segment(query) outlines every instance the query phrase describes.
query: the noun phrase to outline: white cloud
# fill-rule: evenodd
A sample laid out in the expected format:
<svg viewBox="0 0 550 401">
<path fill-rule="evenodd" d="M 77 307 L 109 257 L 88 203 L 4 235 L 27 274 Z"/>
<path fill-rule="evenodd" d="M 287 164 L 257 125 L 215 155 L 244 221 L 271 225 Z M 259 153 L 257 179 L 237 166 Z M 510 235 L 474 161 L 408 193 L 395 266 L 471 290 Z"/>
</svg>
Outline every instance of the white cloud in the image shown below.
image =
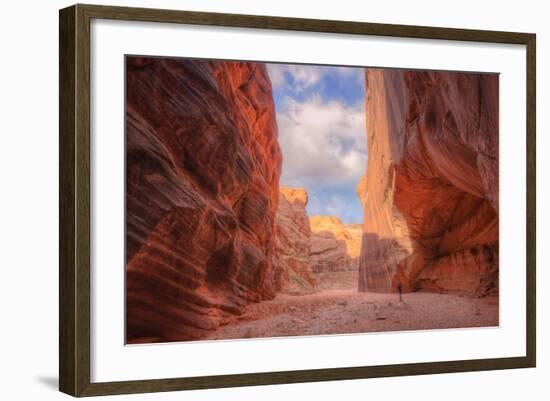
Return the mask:
<svg viewBox="0 0 550 401">
<path fill-rule="evenodd" d="M 349 107 L 338 101 L 325 102 L 317 95 L 304 102 L 298 102 L 290 97 L 284 98 L 281 109 L 277 112 L 277 120 L 279 132 L 279 141 L 283 155 L 283 173 L 281 182 L 287 185 L 306 186 L 321 186 L 356 185 L 365 171 L 366 165 L 366 139 L 364 106 L 360 103 L 353 107 Z"/>
<path fill-rule="evenodd" d="M 270 78 L 272 85 L 273 88 L 279 88 L 284 86 L 286 82 L 285 73 L 285 69 L 280 67 L 284 67 L 284 65 L 271 64 L 267 64 L 268 74 Z"/>
<path fill-rule="evenodd" d="M 356 77 L 358 83 L 363 84 L 364 80 L 364 69 L 345 67 L 333 67 L 313 65 L 285 64 L 267 64 L 268 72 L 274 89 L 285 89 L 295 93 L 300 93 L 309 88 L 321 82 L 322 78 L 326 75 L 331 73 L 335 73 L 343 77 Z"/>
<path fill-rule="evenodd" d="M 268 64 L 267 66 L 271 81 L 274 88 L 292 88 L 294 92 L 299 93 L 308 88 L 316 84 L 321 80 L 323 73 L 323 67 L 307 65 L 281 64 Z M 291 82 L 288 81 L 287 76 L 291 77 Z"/>
<path fill-rule="evenodd" d="M 288 72 L 293 78 L 294 84 L 297 92 L 300 92 L 307 88 L 317 84 L 321 80 L 323 73 L 322 69 L 317 66 L 295 65 L 287 65 L 286 68 Z"/>
</svg>

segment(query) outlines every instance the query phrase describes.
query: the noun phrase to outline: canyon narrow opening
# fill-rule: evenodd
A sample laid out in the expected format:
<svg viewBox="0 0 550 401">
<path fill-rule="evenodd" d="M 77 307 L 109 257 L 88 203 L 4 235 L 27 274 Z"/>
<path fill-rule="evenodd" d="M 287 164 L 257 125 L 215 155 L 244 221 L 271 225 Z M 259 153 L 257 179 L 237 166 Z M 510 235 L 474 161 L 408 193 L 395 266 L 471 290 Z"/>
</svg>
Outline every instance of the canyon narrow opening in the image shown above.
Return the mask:
<svg viewBox="0 0 550 401">
<path fill-rule="evenodd" d="M 279 202 L 275 222 L 278 240 L 277 247 L 279 269 L 287 273 L 281 288 L 282 293 L 297 294 L 318 293 L 340 291 L 358 291 L 358 272 L 363 222 L 363 206 L 360 200 L 360 184 L 365 175 L 367 160 L 367 146 L 365 112 L 365 72 L 364 68 L 279 64 L 268 64 L 267 68 L 271 80 L 282 159 Z"/>
</svg>

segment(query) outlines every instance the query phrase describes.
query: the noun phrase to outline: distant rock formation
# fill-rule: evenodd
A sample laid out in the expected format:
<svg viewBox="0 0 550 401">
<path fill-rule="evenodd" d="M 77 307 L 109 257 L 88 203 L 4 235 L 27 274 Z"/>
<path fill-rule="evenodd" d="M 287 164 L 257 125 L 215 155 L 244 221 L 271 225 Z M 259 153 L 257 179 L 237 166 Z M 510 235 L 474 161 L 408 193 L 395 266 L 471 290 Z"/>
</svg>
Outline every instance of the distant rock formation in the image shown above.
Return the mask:
<svg viewBox="0 0 550 401">
<path fill-rule="evenodd" d="M 126 232 L 127 338 L 128 342 L 189 340 L 198 338 L 239 314 L 247 303 L 273 297 L 277 285 L 273 265 L 275 212 L 278 204 L 281 161 L 270 80 L 263 64 L 140 57 L 127 57 L 126 129 Z"/>
<path fill-rule="evenodd" d="M 356 270 L 358 267 L 358 259 L 361 247 L 361 236 L 362 232 L 359 225 L 344 225 L 338 217 L 332 216 L 321 216 L 317 215 L 310 218 L 311 236 L 311 243 L 310 260 L 312 265 L 313 271 L 317 273 L 350 270 Z"/>
<path fill-rule="evenodd" d="M 363 231 L 363 224 L 344 224 L 344 228 L 348 233 L 350 235 L 345 237 L 347 251 L 349 256 L 351 257 L 354 265 L 354 269 L 358 269 L 359 258 L 361 250 L 361 243 Z"/>
<path fill-rule="evenodd" d="M 366 72 L 367 89 L 366 110 L 368 149 L 367 175 L 357 188 L 364 207 L 364 230 L 359 270 L 359 290 L 364 291 L 394 291 L 399 282 L 405 291 L 421 290 L 461 292 L 480 295 L 498 292 L 498 74 L 474 74 L 369 68 Z"/>
<path fill-rule="evenodd" d="M 278 207 L 275 220 L 275 249 L 273 263 L 277 276 L 278 288 L 281 292 L 293 294 L 302 294 L 311 293 L 316 290 L 316 281 L 311 268 L 309 257 L 311 232 L 306 207 L 308 200 L 308 195 L 305 189 L 299 188 L 293 188 L 281 186 L 280 190 Z"/>
</svg>

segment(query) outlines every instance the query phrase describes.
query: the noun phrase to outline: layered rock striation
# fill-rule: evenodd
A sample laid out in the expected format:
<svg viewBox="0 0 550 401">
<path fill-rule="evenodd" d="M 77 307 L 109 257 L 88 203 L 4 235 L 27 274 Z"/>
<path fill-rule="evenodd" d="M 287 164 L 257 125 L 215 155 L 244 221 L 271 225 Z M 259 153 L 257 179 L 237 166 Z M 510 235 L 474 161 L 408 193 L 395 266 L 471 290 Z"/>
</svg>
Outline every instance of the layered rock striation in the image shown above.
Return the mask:
<svg viewBox="0 0 550 401">
<path fill-rule="evenodd" d="M 279 199 L 278 185 L 281 165 L 271 85 L 263 64 L 138 57 L 127 57 L 126 131 L 126 284 L 127 342 L 170 341 L 196 339 L 239 314 L 246 304 L 273 297 L 277 286 L 277 279 L 273 266 L 275 213 Z"/>
<path fill-rule="evenodd" d="M 481 295 L 498 292 L 498 75 L 379 69 L 366 69 L 366 112 L 368 147 L 368 163 L 366 175 L 358 187 L 358 192 L 364 206 L 364 226 L 359 271 L 359 290 L 364 291 L 394 291 L 399 283 L 405 291 L 423 290 L 461 292 Z"/>
<path fill-rule="evenodd" d="M 317 215 L 310 218 L 311 236 L 311 244 L 310 259 L 313 271 L 317 273 L 353 270 L 357 270 L 360 251 L 361 236 L 362 232 L 357 225 L 344 225 L 338 217 L 334 216 L 321 216 Z"/>
<path fill-rule="evenodd" d="M 315 292 L 317 283 L 310 264 L 311 232 L 306 207 L 308 200 L 308 195 L 305 189 L 299 188 L 293 188 L 281 186 L 280 190 L 278 207 L 275 220 L 275 249 L 273 263 L 277 276 L 278 289 L 282 292 L 296 295 Z"/>
</svg>

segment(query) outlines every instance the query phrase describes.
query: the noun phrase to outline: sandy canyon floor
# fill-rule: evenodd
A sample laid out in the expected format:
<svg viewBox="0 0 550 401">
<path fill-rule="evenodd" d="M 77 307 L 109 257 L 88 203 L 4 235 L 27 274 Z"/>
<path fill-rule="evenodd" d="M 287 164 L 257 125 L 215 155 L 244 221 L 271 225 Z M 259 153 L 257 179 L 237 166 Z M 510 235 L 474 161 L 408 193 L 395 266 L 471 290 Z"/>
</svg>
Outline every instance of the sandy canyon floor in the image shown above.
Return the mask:
<svg viewBox="0 0 550 401">
<path fill-rule="evenodd" d="M 403 294 L 403 301 L 395 294 L 360 293 L 350 288 L 331 288 L 325 285 L 320 291 L 313 294 L 296 296 L 280 294 L 270 301 L 250 305 L 238 321 L 219 328 L 206 339 L 228 339 L 331 334 L 389 331 L 499 326 L 498 297 L 475 298 L 448 294 L 420 293 Z"/>
</svg>

